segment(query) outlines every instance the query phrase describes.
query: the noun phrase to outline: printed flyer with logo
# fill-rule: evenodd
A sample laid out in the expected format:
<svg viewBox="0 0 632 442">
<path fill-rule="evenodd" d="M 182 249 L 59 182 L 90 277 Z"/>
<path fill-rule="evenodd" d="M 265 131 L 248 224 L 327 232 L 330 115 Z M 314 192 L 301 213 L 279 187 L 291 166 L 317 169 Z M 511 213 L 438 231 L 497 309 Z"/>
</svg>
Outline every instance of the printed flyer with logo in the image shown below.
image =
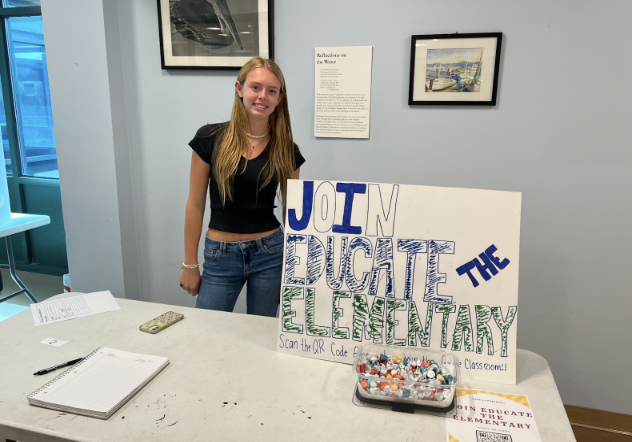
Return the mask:
<svg viewBox="0 0 632 442">
<path fill-rule="evenodd" d="M 479 390 L 456 389 L 457 406 L 455 415 L 446 421 L 446 442 L 541 442 L 535 419 L 528 400 L 526 396 L 522 395 L 497 393 Z"/>
</svg>

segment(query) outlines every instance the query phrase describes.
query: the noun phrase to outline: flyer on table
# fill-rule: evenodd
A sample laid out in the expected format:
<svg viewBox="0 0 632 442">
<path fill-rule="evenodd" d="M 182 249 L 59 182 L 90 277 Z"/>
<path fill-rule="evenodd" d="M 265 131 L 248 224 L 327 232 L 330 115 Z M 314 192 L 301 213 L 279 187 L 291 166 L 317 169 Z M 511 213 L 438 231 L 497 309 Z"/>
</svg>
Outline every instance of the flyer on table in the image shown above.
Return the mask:
<svg viewBox="0 0 632 442">
<path fill-rule="evenodd" d="M 315 49 L 315 112 L 314 133 L 315 137 L 359 138 L 369 138 L 372 46 L 359 46 L 357 47 L 319 47 Z"/>
<path fill-rule="evenodd" d="M 537 442 L 541 441 L 534 416 L 527 397 L 522 395 L 497 393 L 479 390 L 457 389 L 456 394 L 457 401 L 456 414 L 446 421 L 446 442 Z"/>
</svg>

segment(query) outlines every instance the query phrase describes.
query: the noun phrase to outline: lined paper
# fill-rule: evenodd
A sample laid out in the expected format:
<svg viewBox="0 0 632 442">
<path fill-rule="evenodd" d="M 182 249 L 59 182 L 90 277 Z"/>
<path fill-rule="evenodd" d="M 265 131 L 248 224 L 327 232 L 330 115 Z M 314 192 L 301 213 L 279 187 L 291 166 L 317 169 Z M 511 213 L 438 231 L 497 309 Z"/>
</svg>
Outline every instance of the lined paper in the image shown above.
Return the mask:
<svg viewBox="0 0 632 442">
<path fill-rule="evenodd" d="M 28 401 L 36 405 L 98 417 L 106 418 L 123 404 L 169 363 L 168 358 L 127 352 L 108 348 L 101 348 L 94 352 L 80 363 L 70 368 L 34 393 L 28 396 Z"/>
</svg>

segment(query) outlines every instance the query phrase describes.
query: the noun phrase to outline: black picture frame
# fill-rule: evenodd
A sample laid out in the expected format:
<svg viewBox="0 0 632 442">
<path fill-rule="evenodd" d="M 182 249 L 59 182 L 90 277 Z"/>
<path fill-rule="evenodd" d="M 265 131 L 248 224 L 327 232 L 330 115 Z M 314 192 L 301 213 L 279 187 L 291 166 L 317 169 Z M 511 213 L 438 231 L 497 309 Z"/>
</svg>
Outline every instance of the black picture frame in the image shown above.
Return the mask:
<svg viewBox="0 0 632 442">
<path fill-rule="evenodd" d="M 413 35 L 411 41 L 410 76 L 408 105 L 475 105 L 496 106 L 502 38 L 502 32 L 488 33 Z"/>
<path fill-rule="evenodd" d="M 272 0 L 157 0 L 161 63 L 162 69 L 239 70 L 245 62 L 254 57 L 274 59 L 274 5 Z"/>
</svg>

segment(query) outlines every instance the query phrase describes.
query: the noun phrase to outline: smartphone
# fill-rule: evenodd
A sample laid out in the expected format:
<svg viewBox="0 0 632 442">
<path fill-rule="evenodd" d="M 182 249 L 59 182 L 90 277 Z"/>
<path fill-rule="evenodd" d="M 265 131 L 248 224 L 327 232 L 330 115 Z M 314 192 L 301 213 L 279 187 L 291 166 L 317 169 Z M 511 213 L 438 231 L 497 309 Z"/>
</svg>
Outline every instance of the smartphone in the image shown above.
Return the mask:
<svg viewBox="0 0 632 442">
<path fill-rule="evenodd" d="M 147 322 L 139 327 L 140 331 L 152 334 L 155 334 L 161 331 L 184 318 L 183 314 L 176 313 L 172 311 L 169 311 Z"/>
</svg>

